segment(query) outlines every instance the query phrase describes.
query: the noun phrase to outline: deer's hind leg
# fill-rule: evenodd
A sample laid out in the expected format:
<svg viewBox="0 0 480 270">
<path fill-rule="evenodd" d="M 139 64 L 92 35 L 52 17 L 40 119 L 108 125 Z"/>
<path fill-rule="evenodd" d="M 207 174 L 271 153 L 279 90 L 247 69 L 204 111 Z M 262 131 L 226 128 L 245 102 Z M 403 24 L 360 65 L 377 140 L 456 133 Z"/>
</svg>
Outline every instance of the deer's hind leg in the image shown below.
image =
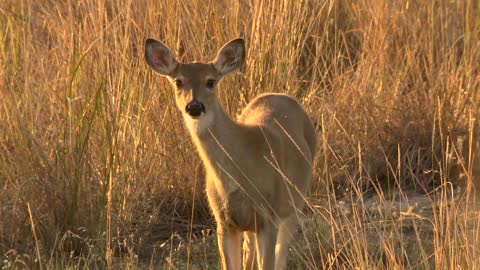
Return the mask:
<svg viewBox="0 0 480 270">
<path fill-rule="evenodd" d="M 275 269 L 275 245 L 276 245 L 278 229 L 274 224 L 269 224 L 269 225 L 256 232 L 256 250 L 258 266 L 258 270 L 271 270 Z"/>
<path fill-rule="evenodd" d="M 290 241 L 295 231 L 298 226 L 298 220 L 295 214 L 285 219 L 280 223 L 275 250 L 275 269 L 280 270 L 285 269 L 286 265 L 288 252 Z"/>
</svg>

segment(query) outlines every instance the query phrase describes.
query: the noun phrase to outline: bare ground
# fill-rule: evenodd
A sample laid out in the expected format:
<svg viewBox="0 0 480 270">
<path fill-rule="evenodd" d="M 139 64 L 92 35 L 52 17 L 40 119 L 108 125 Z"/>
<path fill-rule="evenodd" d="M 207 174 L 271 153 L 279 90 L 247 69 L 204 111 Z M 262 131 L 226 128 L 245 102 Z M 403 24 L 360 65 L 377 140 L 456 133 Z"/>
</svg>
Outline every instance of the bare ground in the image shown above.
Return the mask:
<svg viewBox="0 0 480 270">
<path fill-rule="evenodd" d="M 436 230 L 447 230 L 455 228 L 440 228 L 441 219 L 446 216 L 446 212 L 456 211 L 459 215 L 468 211 L 461 222 L 467 223 L 472 219 L 472 227 L 478 218 L 480 206 L 480 202 L 466 204 L 460 189 L 455 189 L 455 199 L 444 199 L 441 194 L 421 194 L 415 191 L 399 194 L 390 194 L 389 198 L 373 194 L 367 198 L 347 198 L 340 200 L 329 206 L 327 202 L 312 202 L 302 218 L 302 224 L 295 236 L 288 260 L 288 269 L 352 269 L 356 264 L 367 263 L 376 265 L 380 268 L 403 268 L 416 269 L 435 268 L 435 249 L 436 241 L 444 241 Z M 190 269 L 220 269 L 214 227 L 206 228 L 197 227 L 189 240 L 188 230 L 182 230 L 183 233 L 175 233 L 167 240 L 157 242 L 152 244 L 154 259 L 145 257 L 141 260 L 144 267 L 157 265 L 161 268 L 184 269 L 188 264 Z M 363 258 L 358 258 L 359 253 L 364 254 Z M 361 260 L 370 260 L 370 263 Z"/>
</svg>

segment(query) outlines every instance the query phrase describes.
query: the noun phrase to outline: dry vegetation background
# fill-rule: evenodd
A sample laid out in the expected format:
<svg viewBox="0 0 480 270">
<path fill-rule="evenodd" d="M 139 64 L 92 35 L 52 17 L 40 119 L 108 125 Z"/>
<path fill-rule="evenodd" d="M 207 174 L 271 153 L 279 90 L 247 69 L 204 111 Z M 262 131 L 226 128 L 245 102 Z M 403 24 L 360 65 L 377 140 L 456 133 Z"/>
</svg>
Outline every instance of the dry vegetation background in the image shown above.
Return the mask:
<svg viewBox="0 0 480 270">
<path fill-rule="evenodd" d="M 33 267 L 43 269 L 141 268 L 202 269 L 219 267 L 213 229 L 214 225 L 204 198 L 202 166 L 176 109 L 170 87 L 148 69 L 143 58 L 143 44 L 146 37 L 161 39 L 174 50 L 181 61 L 210 60 L 220 45 L 240 35 L 246 39 L 248 55 L 243 71 L 220 84 L 219 95 L 228 112 L 234 117 L 255 95 L 264 92 L 285 92 L 297 97 L 305 106 L 316 124 L 320 145 L 311 200 L 305 212 L 304 224 L 288 263 L 294 269 L 338 268 L 383 269 L 471 269 L 480 268 L 480 215 L 475 194 L 479 168 L 478 125 L 480 94 L 480 12 L 477 0 L 392 1 L 388 0 L 213 1 L 45 0 L 0 1 L 0 268 L 11 269 Z"/>
</svg>

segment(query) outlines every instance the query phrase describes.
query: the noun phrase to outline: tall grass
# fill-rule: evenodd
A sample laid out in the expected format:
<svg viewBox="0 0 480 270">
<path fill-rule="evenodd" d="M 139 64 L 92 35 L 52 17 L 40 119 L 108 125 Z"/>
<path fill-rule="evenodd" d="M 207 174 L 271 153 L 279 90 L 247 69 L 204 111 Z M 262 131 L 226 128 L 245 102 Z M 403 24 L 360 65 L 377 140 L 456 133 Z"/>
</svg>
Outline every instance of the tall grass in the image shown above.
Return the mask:
<svg viewBox="0 0 480 270">
<path fill-rule="evenodd" d="M 209 258 L 215 247 L 207 231 L 214 226 L 204 199 L 202 166 L 175 107 L 170 87 L 146 68 L 143 58 L 144 38 L 154 37 L 169 45 L 182 61 L 209 60 L 223 43 L 239 35 L 246 39 L 248 55 L 243 72 L 221 83 L 219 95 L 228 112 L 234 117 L 256 95 L 265 92 L 285 92 L 297 97 L 305 106 L 317 126 L 320 148 L 315 167 L 315 180 L 303 235 L 296 245 L 309 245 L 308 251 L 294 248 L 290 265 L 302 268 L 449 268 L 479 268 L 480 219 L 475 188 L 479 181 L 478 125 L 480 94 L 480 9 L 477 1 L 390 1 L 386 0 L 264 1 L 110 1 L 43 1 L 20 0 L 0 2 L 0 244 L 1 266 L 43 265 L 47 268 L 75 268 L 122 264 L 129 268 L 186 263 L 186 257 L 176 248 L 187 242 L 192 264 L 217 264 Z M 168 250 L 167 259 L 157 251 Z"/>
</svg>

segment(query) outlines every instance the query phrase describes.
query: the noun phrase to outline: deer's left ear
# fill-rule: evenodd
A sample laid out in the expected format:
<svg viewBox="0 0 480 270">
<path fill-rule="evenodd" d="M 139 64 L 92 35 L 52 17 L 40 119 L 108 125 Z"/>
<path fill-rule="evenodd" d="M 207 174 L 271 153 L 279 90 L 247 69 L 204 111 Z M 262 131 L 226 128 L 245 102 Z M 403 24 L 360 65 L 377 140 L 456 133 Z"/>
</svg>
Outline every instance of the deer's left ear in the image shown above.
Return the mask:
<svg viewBox="0 0 480 270">
<path fill-rule="evenodd" d="M 218 52 L 216 58 L 212 61 L 214 66 L 221 75 L 224 76 L 233 72 L 237 70 L 241 67 L 245 60 L 246 51 L 245 47 L 245 43 L 242 38 L 238 38 L 229 42 L 222 47 Z"/>
</svg>

